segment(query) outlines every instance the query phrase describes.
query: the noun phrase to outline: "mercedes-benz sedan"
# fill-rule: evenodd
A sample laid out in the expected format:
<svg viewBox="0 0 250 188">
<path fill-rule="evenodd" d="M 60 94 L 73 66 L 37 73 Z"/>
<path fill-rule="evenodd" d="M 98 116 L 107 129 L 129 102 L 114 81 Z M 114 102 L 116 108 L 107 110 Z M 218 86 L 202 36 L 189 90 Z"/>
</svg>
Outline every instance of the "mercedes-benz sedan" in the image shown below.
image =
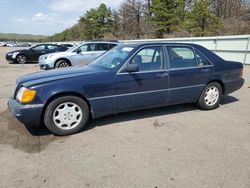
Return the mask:
<svg viewBox="0 0 250 188">
<path fill-rule="evenodd" d="M 57 135 L 67 135 L 75 133 L 81 130 L 87 123 L 89 118 L 97 118 L 108 115 L 131 111 L 164 106 L 183 103 L 196 103 L 202 110 L 211 110 L 217 108 L 221 101 L 222 95 L 226 95 L 235 91 L 242 87 L 244 80 L 242 77 L 243 71 L 243 65 L 238 62 L 228 61 L 224 60 L 212 52 L 201 46 L 193 44 L 161 43 L 144 43 L 142 44 L 124 44 L 116 47 L 97 59 L 89 65 L 72 67 L 68 68 L 36 73 L 24 76 L 17 80 L 14 91 L 8 102 L 9 107 L 12 113 L 22 122 L 29 125 L 45 124 L 50 131 Z"/>
</svg>

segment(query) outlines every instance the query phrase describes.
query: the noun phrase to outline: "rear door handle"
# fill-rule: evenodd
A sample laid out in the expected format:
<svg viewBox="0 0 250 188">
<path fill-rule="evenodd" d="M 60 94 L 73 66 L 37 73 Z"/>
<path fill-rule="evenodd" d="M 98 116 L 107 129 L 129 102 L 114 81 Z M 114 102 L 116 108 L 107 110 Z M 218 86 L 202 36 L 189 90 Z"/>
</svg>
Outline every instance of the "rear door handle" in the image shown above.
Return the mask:
<svg viewBox="0 0 250 188">
<path fill-rule="evenodd" d="M 205 69 L 201 69 L 201 72 L 210 72 L 210 69 L 208 68 L 203 68 Z"/>
<path fill-rule="evenodd" d="M 155 75 L 159 78 L 164 78 L 169 76 L 170 75 L 166 72 L 162 73 Z"/>
</svg>

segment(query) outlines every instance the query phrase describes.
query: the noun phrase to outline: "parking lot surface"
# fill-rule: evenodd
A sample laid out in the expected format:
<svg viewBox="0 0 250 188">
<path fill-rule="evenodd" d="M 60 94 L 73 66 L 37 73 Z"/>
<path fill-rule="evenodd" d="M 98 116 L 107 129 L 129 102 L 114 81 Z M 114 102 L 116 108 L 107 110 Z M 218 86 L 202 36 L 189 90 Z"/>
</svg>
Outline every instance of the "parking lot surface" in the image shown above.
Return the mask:
<svg viewBox="0 0 250 188">
<path fill-rule="evenodd" d="M 18 122 L 8 111 L 6 104 L 16 78 L 22 75 L 39 71 L 38 64 L 30 64 L 20 65 L 7 63 L 4 58 L 6 52 L 14 49 L 0 47 L 0 173 L 0 187 L 137 187 L 150 187 L 154 188 L 171 187 L 199 188 L 203 187 L 250 188 L 250 93 L 250 66 L 245 66 L 244 75 L 246 82 L 242 89 L 223 98 L 220 108 L 212 111 L 201 111 L 195 105 L 187 104 L 147 110 L 120 114 L 106 117 L 91 121 L 83 131 L 77 134 L 65 137 L 57 137 L 51 134 L 46 128 L 31 129 Z"/>
</svg>

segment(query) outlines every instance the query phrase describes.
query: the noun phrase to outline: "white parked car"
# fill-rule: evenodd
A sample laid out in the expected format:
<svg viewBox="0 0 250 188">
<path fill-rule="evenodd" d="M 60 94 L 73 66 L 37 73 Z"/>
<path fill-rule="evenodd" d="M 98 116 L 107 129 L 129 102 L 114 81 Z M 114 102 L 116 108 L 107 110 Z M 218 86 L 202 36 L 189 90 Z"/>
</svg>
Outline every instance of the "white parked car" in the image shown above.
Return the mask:
<svg viewBox="0 0 250 188">
<path fill-rule="evenodd" d="M 107 51 L 114 47 L 118 45 L 120 43 L 117 41 L 90 41 L 82 44 L 76 47 L 71 48 L 66 51 L 62 52 L 52 53 L 40 56 L 38 62 L 41 69 L 45 70 L 57 68 L 61 68 L 75 65 L 88 64 Z"/>
<path fill-rule="evenodd" d="M 6 43 L 4 42 L 0 42 L 0 47 L 2 47 L 6 45 Z"/>
</svg>

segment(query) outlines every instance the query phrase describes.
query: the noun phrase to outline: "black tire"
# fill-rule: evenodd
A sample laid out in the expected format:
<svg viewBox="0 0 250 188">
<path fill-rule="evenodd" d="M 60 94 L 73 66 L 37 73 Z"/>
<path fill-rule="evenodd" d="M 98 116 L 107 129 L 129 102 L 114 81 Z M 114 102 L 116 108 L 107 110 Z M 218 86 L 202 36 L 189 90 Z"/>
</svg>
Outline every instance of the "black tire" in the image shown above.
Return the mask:
<svg viewBox="0 0 250 188">
<path fill-rule="evenodd" d="M 86 124 L 89 118 L 89 108 L 86 102 L 82 99 L 78 97 L 74 96 L 63 96 L 53 100 L 53 101 L 49 103 L 45 111 L 44 116 L 44 122 L 46 126 L 53 134 L 61 136 L 74 134 L 75 133 L 79 132 Z M 64 105 L 66 103 L 75 104 L 78 106 L 82 113 L 80 121 L 76 126 L 71 129 L 65 130 L 65 128 L 62 128 L 57 125 L 56 126 L 57 120 L 55 120 L 55 116 L 57 112 L 56 110 L 60 108 L 60 105 Z M 60 115 L 61 120 L 66 119 L 67 114 L 70 116 L 71 115 L 66 112 L 60 112 L 63 117 L 62 119 Z M 67 118 L 71 118 L 69 117 L 67 117 Z"/>
<path fill-rule="evenodd" d="M 20 55 L 22 54 L 18 55 L 17 55 L 15 59 L 15 62 L 19 64 L 23 64 L 27 63 L 27 57 L 24 55 Z"/>
<path fill-rule="evenodd" d="M 220 84 L 216 82 L 212 82 L 208 84 L 203 91 L 198 101 L 198 106 L 203 110 L 210 110 L 218 108 L 221 101 L 222 95 L 222 88 Z M 208 89 L 214 90 L 212 89 L 213 87 L 215 91 L 217 88 L 218 94 L 218 98 L 216 97 L 217 95 L 215 95 L 214 102 L 211 102 L 211 100 L 213 100 L 214 99 L 210 97 L 210 99 L 206 99 L 206 98 L 208 94 L 206 93 L 210 90 Z M 210 102 L 210 105 L 209 103 Z"/>
<path fill-rule="evenodd" d="M 63 68 L 71 66 L 70 62 L 67 60 L 64 59 L 57 61 L 55 65 L 55 68 Z"/>
</svg>

